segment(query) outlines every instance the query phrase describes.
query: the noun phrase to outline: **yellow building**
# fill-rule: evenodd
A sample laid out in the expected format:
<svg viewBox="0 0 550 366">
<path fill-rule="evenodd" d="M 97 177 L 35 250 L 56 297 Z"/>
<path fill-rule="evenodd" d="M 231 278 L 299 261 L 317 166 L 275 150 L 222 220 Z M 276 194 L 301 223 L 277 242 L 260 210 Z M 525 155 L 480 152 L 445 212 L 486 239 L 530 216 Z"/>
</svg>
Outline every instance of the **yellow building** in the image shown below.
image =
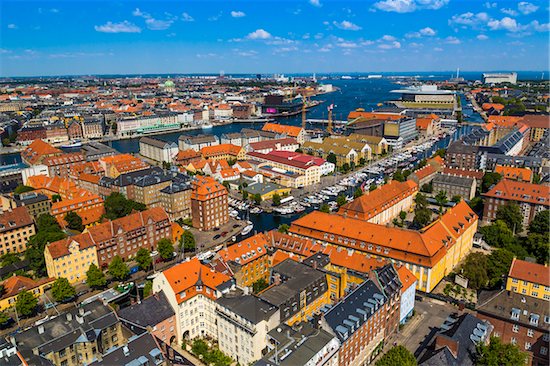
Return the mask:
<svg viewBox="0 0 550 366">
<path fill-rule="evenodd" d="M 0 312 L 15 305 L 19 293 L 24 290 L 31 292 L 34 296 L 38 298 L 44 294 L 52 285 L 56 278 L 46 278 L 36 281 L 30 278 L 22 276 L 13 276 L 1 283 L 4 289 L 4 293 L 0 299 Z"/>
<path fill-rule="evenodd" d="M 506 290 L 525 295 L 546 300 L 550 300 L 550 275 L 549 268 L 545 265 L 538 264 L 525 261 L 514 258 L 509 271 L 506 286 Z"/>
<path fill-rule="evenodd" d="M 96 246 L 89 233 L 86 232 L 82 234 L 64 239 L 48 244 L 45 249 L 44 254 L 48 275 L 55 278 L 64 277 L 68 279 L 70 283 L 78 283 L 86 280 L 86 273 L 92 263 L 99 267 Z"/>
<path fill-rule="evenodd" d="M 332 152 L 336 157 L 336 166 L 341 167 L 346 163 L 351 166 L 353 164 L 357 165 L 359 163 L 360 157 L 359 153 L 352 148 L 348 147 L 340 146 L 327 143 L 306 142 L 302 145 L 301 149 L 305 152 L 309 154 L 327 159 Z"/>
<path fill-rule="evenodd" d="M 243 147 L 230 144 L 218 144 L 220 145 L 208 146 L 204 147 L 200 150 L 201 154 L 204 159 L 216 161 L 223 160 L 244 160 L 246 156 L 246 152 Z"/>
<path fill-rule="evenodd" d="M 20 206 L 13 209 L 14 210 L 9 209 L 0 213 L 0 256 L 9 253 L 20 253 L 25 251 L 28 240 L 35 234 L 35 229 L 33 220 L 24 206 Z"/>
<path fill-rule="evenodd" d="M 248 192 L 250 198 L 253 198 L 256 194 L 260 194 L 262 201 L 272 199 L 273 195 L 277 194 L 281 197 L 291 194 L 291 188 L 290 188 L 272 183 L 253 183 L 248 186 L 243 188 L 244 191 Z M 280 183 L 284 183 L 284 181 Z"/>
</svg>

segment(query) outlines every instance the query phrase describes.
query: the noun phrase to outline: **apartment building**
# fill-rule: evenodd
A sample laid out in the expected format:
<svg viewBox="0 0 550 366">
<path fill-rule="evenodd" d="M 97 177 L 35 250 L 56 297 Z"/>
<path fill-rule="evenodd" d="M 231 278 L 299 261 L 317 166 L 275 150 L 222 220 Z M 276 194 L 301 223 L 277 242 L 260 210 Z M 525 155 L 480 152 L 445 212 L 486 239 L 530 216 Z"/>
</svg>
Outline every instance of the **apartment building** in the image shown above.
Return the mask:
<svg viewBox="0 0 550 366">
<path fill-rule="evenodd" d="M 149 165 L 140 159 L 129 154 L 117 154 L 119 155 L 107 156 L 103 157 L 98 160 L 103 171 L 106 177 L 113 178 L 117 178 L 121 174 L 137 171 L 145 169 L 149 167 Z"/>
<path fill-rule="evenodd" d="M 412 181 L 416 183 L 420 188 L 426 184 L 429 184 L 433 180 L 437 173 L 437 169 L 433 165 L 429 164 L 411 173 L 407 179 Z"/>
<path fill-rule="evenodd" d="M 165 187 L 159 191 L 160 197 L 159 204 L 166 212 L 170 218 L 171 221 L 175 221 L 181 219 L 187 219 L 192 217 L 191 198 L 192 189 L 190 182 L 181 180 L 182 181 L 172 181 L 171 184 Z"/>
<path fill-rule="evenodd" d="M 200 153 L 204 159 L 216 161 L 221 160 L 244 160 L 246 153 L 243 147 L 235 145 L 229 144 L 220 144 L 218 145 L 210 146 L 206 146 L 200 149 Z"/>
<path fill-rule="evenodd" d="M 33 191 L 11 196 L 9 195 L 0 196 L 2 203 L 2 211 L 24 206 L 29 214 L 35 222 L 41 214 L 50 214 L 52 202 L 46 195 Z"/>
<path fill-rule="evenodd" d="M 474 170 L 478 168 L 479 158 L 479 147 L 474 145 L 467 145 L 461 140 L 454 142 L 450 144 L 446 152 L 445 157 L 445 162 L 446 166 L 450 168 L 454 168 L 470 170 Z"/>
<path fill-rule="evenodd" d="M 303 144 L 305 142 L 305 138 L 307 134 L 305 130 L 300 127 L 296 126 L 285 125 L 276 123 L 267 123 L 262 127 L 262 131 L 270 132 L 288 137 L 295 138 L 299 144 Z"/>
<path fill-rule="evenodd" d="M 9 253 L 21 253 L 26 250 L 28 240 L 36 233 L 33 219 L 29 214 L 27 210 L 24 206 L 20 206 L 13 209 L 4 210 L 0 216 L 0 256 Z"/>
<path fill-rule="evenodd" d="M 281 139 L 265 140 L 247 144 L 245 147 L 247 151 L 253 151 L 265 154 L 269 153 L 269 152 L 278 150 L 283 151 L 288 151 L 293 152 L 297 150 L 300 146 L 297 141 L 293 138 L 283 138 Z"/>
<path fill-rule="evenodd" d="M 47 157 L 43 159 L 42 164 L 48 167 L 49 176 L 51 177 L 54 176 L 67 177 L 72 166 L 80 163 L 86 160 L 83 154 L 79 152 L 76 153 L 67 153 L 60 155 Z"/>
<path fill-rule="evenodd" d="M 418 186 L 415 182 L 411 181 L 400 182 L 396 181 L 392 181 L 379 187 L 373 191 L 366 191 L 361 197 L 357 198 L 352 201 L 341 206 L 338 212 L 339 215 L 364 220 L 372 223 L 384 225 L 399 216 L 400 211 L 408 212 L 414 203 L 414 199 L 418 191 Z"/>
<path fill-rule="evenodd" d="M 157 162 L 163 162 L 172 163 L 174 159 L 178 152 L 178 145 L 174 142 L 169 142 L 149 137 L 144 137 L 139 140 L 140 155 L 147 158 Z"/>
<path fill-rule="evenodd" d="M 433 192 L 445 192 L 449 200 L 450 199 L 455 196 L 459 196 L 467 200 L 472 199 L 475 195 L 477 187 L 477 183 L 475 179 L 467 177 L 460 176 L 456 176 L 448 174 L 437 173 L 434 178 L 432 182 Z"/>
<path fill-rule="evenodd" d="M 3 293 L 0 297 L 0 311 L 3 311 L 13 306 L 16 304 L 19 293 L 23 291 L 27 291 L 33 294 L 36 298 L 40 299 L 43 294 L 51 287 L 55 280 L 55 278 L 43 278 L 38 280 L 34 280 L 25 276 L 13 275 L 1 283 L 3 289 Z"/>
<path fill-rule="evenodd" d="M 548 186 L 503 179 L 496 184 L 489 192 L 483 194 L 484 200 L 484 206 L 483 221 L 490 222 L 496 219 L 496 214 L 500 206 L 509 202 L 513 202 L 519 205 L 522 213 L 524 227 L 527 227 L 537 213 L 550 208 L 550 187 Z"/>
<path fill-rule="evenodd" d="M 181 135 L 178 139 L 178 144 L 179 150 L 185 151 L 186 150 L 192 149 L 196 151 L 200 151 L 203 147 L 219 145 L 219 139 L 217 136 L 213 135 L 200 134 L 195 136 Z"/>
<path fill-rule="evenodd" d="M 506 290 L 523 295 L 529 296 L 550 301 L 550 273 L 547 265 L 537 264 L 514 258 L 509 271 L 506 284 Z"/>
<path fill-rule="evenodd" d="M 360 158 L 360 153 L 353 148 L 348 146 L 341 146 L 336 143 L 329 143 L 327 138 L 322 143 L 310 141 L 304 143 L 301 147 L 304 152 L 326 159 L 332 154 L 336 156 L 336 166 L 341 168 L 344 164 L 353 165 L 358 165 Z"/>
<path fill-rule="evenodd" d="M 496 165 L 494 171 L 500 174 L 504 179 L 515 180 L 524 182 L 531 183 L 533 178 L 533 174 L 532 170 L 528 168 L 514 167 L 510 166 Z"/>
<path fill-rule="evenodd" d="M 176 331 L 178 344 L 182 339 L 188 339 L 210 337 L 214 339 L 218 339 L 217 318 L 216 311 L 217 307 L 216 300 L 221 297 L 223 293 L 227 293 L 234 287 L 233 280 L 228 276 L 203 264 L 195 257 L 168 269 L 159 274 L 153 281 L 153 293 L 164 292 L 172 308 L 176 314 Z"/>
<path fill-rule="evenodd" d="M 49 157 L 55 156 L 59 156 L 63 154 L 63 152 L 40 139 L 35 139 L 26 149 L 21 152 L 21 157 L 24 163 L 28 165 L 35 165 L 42 164 L 44 160 Z"/>
<path fill-rule="evenodd" d="M 388 337 L 399 331 L 400 318 L 401 291 L 403 287 L 398 273 L 393 264 L 387 264 L 373 270 L 369 274 L 370 278 L 383 293 L 387 300 L 386 306 L 385 329 L 385 337 Z"/>
<path fill-rule="evenodd" d="M 226 188 L 211 177 L 197 176 L 191 181 L 192 186 L 191 199 L 191 206 L 193 227 L 197 228 L 202 231 L 210 230 L 228 222 L 229 218 L 228 213 L 228 193 Z"/>
</svg>

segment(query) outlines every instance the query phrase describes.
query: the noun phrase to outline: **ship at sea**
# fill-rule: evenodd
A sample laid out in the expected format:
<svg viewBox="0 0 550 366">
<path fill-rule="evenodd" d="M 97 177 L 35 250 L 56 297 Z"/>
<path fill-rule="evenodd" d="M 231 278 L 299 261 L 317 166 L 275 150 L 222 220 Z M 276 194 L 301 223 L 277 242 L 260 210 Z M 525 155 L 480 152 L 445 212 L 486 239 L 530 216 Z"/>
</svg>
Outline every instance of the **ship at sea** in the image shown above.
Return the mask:
<svg viewBox="0 0 550 366">
<path fill-rule="evenodd" d="M 378 79 L 382 78 L 382 75 L 378 74 L 370 74 L 372 75 L 368 75 L 367 78 L 370 79 Z"/>
</svg>

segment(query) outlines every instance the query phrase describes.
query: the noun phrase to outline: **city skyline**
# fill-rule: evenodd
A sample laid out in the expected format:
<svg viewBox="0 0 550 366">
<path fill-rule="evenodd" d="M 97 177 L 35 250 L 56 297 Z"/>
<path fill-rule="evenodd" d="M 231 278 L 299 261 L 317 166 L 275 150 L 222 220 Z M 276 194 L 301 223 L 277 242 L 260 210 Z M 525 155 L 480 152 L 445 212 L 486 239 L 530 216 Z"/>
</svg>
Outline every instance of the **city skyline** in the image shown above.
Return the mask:
<svg viewBox="0 0 550 366">
<path fill-rule="evenodd" d="M 483 2 L 447 0 L 387 0 L 363 2 L 305 0 L 281 2 L 218 2 L 160 3 L 127 1 L 116 3 L 101 1 L 4 2 L 0 18 L 0 76 L 33 76 L 103 74 L 138 74 L 243 73 L 262 73 L 277 72 L 292 73 L 446 71 L 458 68 L 465 71 L 496 70 L 548 71 L 548 5 L 540 1 L 494 1 Z"/>
</svg>

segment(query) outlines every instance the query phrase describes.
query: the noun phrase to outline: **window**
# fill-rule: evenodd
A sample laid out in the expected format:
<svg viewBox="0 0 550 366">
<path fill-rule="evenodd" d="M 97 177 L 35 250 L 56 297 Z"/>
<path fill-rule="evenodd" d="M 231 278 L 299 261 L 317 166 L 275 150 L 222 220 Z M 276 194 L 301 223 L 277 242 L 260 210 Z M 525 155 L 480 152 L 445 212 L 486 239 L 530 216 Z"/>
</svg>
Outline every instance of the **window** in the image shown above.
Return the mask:
<svg viewBox="0 0 550 366">
<path fill-rule="evenodd" d="M 512 337 L 510 341 L 511 344 L 515 345 L 517 342 L 516 338 Z"/>
<path fill-rule="evenodd" d="M 540 349 L 540 354 L 543 355 L 547 355 L 548 353 L 548 348 L 543 346 L 541 346 Z"/>
<path fill-rule="evenodd" d="M 514 333 L 518 333 L 519 331 L 519 326 L 517 325 L 513 325 L 512 330 Z"/>
<path fill-rule="evenodd" d="M 534 333 L 535 332 L 531 329 L 528 329 L 527 332 L 527 336 L 529 337 L 533 337 Z"/>
<path fill-rule="evenodd" d="M 531 344 L 530 342 L 526 342 L 525 345 L 525 350 L 530 350 L 531 348 Z"/>
</svg>

